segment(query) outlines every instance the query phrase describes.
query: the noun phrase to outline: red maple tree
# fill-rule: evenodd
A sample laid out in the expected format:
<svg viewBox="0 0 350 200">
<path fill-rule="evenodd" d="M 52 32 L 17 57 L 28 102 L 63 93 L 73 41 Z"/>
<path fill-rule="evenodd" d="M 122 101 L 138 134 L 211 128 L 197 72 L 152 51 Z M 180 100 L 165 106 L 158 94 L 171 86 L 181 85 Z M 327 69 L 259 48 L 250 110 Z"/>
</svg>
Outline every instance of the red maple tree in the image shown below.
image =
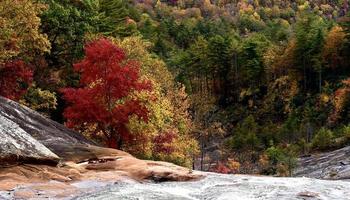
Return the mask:
<svg viewBox="0 0 350 200">
<path fill-rule="evenodd" d="M 76 128 L 86 124 L 96 124 L 98 131 L 103 132 L 107 145 L 112 148 L 121 148 L 123 141 L 130 138 L 127 126 L 129 119 L 132 115 L 136 116 L 141 120 L 148 121 L 148 111 L 138 98 L 129 95 L 135 91 L 151 90 L 151 86 L 149 82 L 140 80 L 139 67 L 136 62 L 126 61 L 126 56 L 122 49 L 113 44 L 110 40 L 103 38 L 90 43 L 85 46 L 85 58 L 80 62 L 74 65 L 74 70 L 81 73 L 80 84 L 80 88 L 68 88 L 62 89 L 63 95 L 68 105 L 63 114 L 67 120 L 67 127 Z"/>
<path fill-rule="evenodd" d="M 14 61 L 9 61 L 3 64 L 0 64 L 0 95 L 10 99 L 17 100 L 26 92 L 28 87 L 31 83 L 33 79 L 33 75 L 32 71 L 28 65 L 26 64 L 21 60 L 12 60 Z"/>
</svg>

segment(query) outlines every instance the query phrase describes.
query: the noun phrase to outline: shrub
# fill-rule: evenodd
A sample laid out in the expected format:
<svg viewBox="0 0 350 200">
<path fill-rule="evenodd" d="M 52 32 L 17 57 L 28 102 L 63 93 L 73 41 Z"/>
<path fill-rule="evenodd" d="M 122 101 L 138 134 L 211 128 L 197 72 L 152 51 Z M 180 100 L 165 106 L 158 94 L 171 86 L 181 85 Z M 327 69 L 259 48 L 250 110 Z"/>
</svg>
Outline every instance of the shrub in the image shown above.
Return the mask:
<svg viewBox="0 0 350 200">
<path fill-rule="evenodd" d="M 334 136 L 332 131 L 328 129 L 324 128 L 321 128 L 316 135 L 312 140 L 312 147 L 313 149 L 324 150 L 328 148 L 332 147 L 333 143 L 333 140 Z"/>
<path fill-rule="evenodd" d="M 295 167 L 297 162 L 296 156 L 297 157 L 295 146 L 289 145 L 290 146 L 282 147 L 275 147 L 273 146 L 267 149 L 262 156 L 261 156 L 259 161 L 262 168 L 262 173 L 267 174 L 276 174 L 279 176 L 290 176 L 292 175 L 292 171 Z"/>
<path fill-rule="evenodd" d="M 230 171 L 229 167 L 227 167 L 224 163 L 220 162 L 218 163 L 217 164 L 213 171 L 217 173 L 228 174 L 229 174 L 231 170 Z"/>
<path fill-rule="evenodd" d="M 343 127 L 341 131 L 343 137 L 348 138 L 346 139 L 350 140 L 350 125 L 347 125 Z"/>
</svg>

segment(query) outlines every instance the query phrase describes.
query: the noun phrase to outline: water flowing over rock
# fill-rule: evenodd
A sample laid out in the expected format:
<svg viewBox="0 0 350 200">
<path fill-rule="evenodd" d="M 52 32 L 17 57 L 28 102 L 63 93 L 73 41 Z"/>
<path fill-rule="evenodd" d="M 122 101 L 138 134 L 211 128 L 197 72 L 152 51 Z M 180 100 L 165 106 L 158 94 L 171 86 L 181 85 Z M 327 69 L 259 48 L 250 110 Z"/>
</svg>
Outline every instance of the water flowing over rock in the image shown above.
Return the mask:
<svg viewBox="0 0 350 200">
<path fill-rule="evenodd" d="M 350 146 L 330 152 L 317 154 L 306 157 L 299 159 L 299 163 L 297 168 L 294 172 L 294 176 L 303 176 L 322 179 L 332 179 L 336 180 L 343 179 L 350 179 Z"/>
<path fill-rule="evenodd" d="M 209 173 L 206 178 L 195 182 L 167 182 L 158 184 L 156 183 L 138 183 L 130 182 L 118 183 L 103 187 L 100 191 L 94 192 L 76 199 L 79 200 L 109 200 L 107 199 L 122 200 L 151 199 L 164 200 L 172 199 L 173 200 L 202 200 L 206 199 L 215 200 L 292 200 L 299 199 L 328 200 L 332 199 L 337 200 L 348 200 L 350 197 L 350 182 L 340 181 L 321 180 L 309 178 L 283 178 L 259 176 L 239 175 L 228 175 Z"/>
</svg>

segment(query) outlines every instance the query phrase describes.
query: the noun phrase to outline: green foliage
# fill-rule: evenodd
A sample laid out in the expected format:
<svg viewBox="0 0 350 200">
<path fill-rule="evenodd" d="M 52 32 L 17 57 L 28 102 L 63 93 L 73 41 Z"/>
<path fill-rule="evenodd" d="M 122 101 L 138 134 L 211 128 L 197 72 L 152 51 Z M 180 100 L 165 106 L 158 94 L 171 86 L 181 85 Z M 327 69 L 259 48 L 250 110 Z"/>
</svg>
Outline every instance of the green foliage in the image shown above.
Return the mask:
<svg viewBox="0 0 350 200">
<path fill-rule="evenodd" d="M 242 76 L 243 80 L 247 85 L 248 86 L 252 86 L 261 84 L 262 78 L 264 74 L 264 70 L 263 61 L 262 57 L 264 52 L 269 45 L 269 42 L 266 37 L 262 34 L 254 34 L 246 38 L 243 42 L 242 49 L 240 57 L 240 67 L 242 71 Z"/>
<path fill-rule="evenodd" d="M 347 126 L 342 127 L 341 131 L 341 135 L 349 139 L 350 139 L 350 125 L 345 125 Z"/>
<path fill-rule="evenodd" d="M 299 138 L 300 134 L 301 133 L 297 133 L 300 131 L 300 123 L 296 114 L 297 113 L 292 113 L 287 119 L 284 123 L 281 130 L 281 135 L 284 141 L 285 141 L 288 143 L 294 143 Z"/>
<path fill-rule="evenodd" d="M 273 146 L 273 147 L 268 148 L 266 151 L 266 153 L 269 159 L 269 161 L 272 165 L 276 165 L 281 161 L 283 160 L 284 154 L 282 149 L 281 148 L 277 148 Z"/>
<path fill-rule="evenodd" d="M 334 148 L 341 148 L 350 144 L 350 127 L 349 125 L 345 125 L 341 127 L 340 127 L 334 131 L 334 142 L 332 146 L 334 146 Z"/>
<path fill-rule="evenodd" d="M 231 147 L 234 150 L 240 151 L 244 150 L 248 150 L 253 151 L 260 147 L 260 141 L 257 136 L 258 126 L 253 117 L 254 116 L 249 116 L 243 120 L 237 127 L 235 130 L 234 136 L 228 140 L 227 145 Z"/>
<path fill-rule="evenodd" d="M 99 33 L 108 36 L 120 37 L 120 36 L 124 37 L 132 35 L 136 32 L 136 24 L 129 16 L 129 11 L 127 3 L 125 0 L 84 0 L 82 1 L 86 11 L 90 15 L 91 19 L 91 25 L 96 33 Z"/>
<path fill-rule="evenodd" d="M 265 155 L 266 153 L 268 159 L 268 163 L 267 166 L 264 166 L 265 168 L 263 173 L 274 174 L 276 174 L 280 176 L 292 176 L 292 172 L 293 170 L 296 166 L 297 160 L 296 158 L 297 154 L 294 146 L 288 146 L 283 148 L 281 147 L 275 147 L 273 146 L 267 149 L 266 148 Z"/>
<path fill-rule="evenodd" d="M 266 36 L 272 41 L 283 41 L 287 40 L 290 36 L 291 32 L 291 27 L 288 21 L 281 19 L 279 20 L 273 20 L 268 22 L 267 25 L 266 29 L 262 30 L 264 31 Z"/>
<path fill-rule="evenodd" d="M 296 64 L 299 66 L 299 70 L 303 72 L 303 86 L 306 91 L 309 87 L 314 88 L 321 82 L 322 65 L 320 62 L 320 56 L 323 45 L 324 35 L 326 24 L 323 19 L 319 16 L 315 14 L 304 11 L 304 12 L 299 13 L 297 21 L 295 27 L 296 47 L 295 51 L 296 55 L 299 59 L 296 60 Z M 307 75 L 317 71 L 320 74 L 318 82 L 314 80 L 310 80 L 311 78 Z M 321 84 L 319 84 L 320 92 L 321 90 Z"/>
<path fill-rule="evenodd" d="M 265 28 L 265 24 L 263 21 L 259 21 L 261 20 L 255 18 L 254 16 L 246 14 L 244 14 L 240 16 L 239 21 L 238 27 L 242 32 L 249 31 L 257 32 L 261 31 Z"/>
<path fill-rule="evenodd" d="M 91 19 L 89 15 L 70 2 L 70 0 L 57 1 L 53 0 L 42 0 L 47 4 L 49 9 L 43 13 L 41 17 L 42 23 L 41 28 L 48 36 L 50 42 L 52 46 L 51 52 L 48 56 L 48 61 L 50 66 L 55 66 L 59 67 L 69 65 L 82 57 L 83 53 L 84 38 L 86 33 L 92 30 L 92 26 L 90 24 Z"/>
<path fill-rule="evenodd" d="M 312 147 L 316 149 L 322 150 L 326 150 L 328 148 L 332 147 L 334 140 L 333 141 L 334 137 L 333 132 L 330 130 L 325 128 L 321 128 L 317 133 L 313 139 L 312 142 Z"/>
</svg>

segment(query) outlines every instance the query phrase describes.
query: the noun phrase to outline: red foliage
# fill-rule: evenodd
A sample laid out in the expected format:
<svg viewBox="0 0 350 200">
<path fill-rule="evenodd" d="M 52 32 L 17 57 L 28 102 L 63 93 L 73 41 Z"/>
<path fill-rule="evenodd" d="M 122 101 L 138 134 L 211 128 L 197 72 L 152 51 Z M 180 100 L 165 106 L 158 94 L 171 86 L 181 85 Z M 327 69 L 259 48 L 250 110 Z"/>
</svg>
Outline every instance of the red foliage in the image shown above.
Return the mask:
<svg viewBox="0 0 350 200">
<path fill-rule="evenodd" d="M 228 174 L 231 172 L 230 168 L 226 166 L 226 165 L 221 162 L 219 162 L 216 166 L 214 170 L 213 171 L 217 173 Z"/>
<path fill-rule="evenodd" d="M 10 99 L 17 100 L 26 92 L 28 85 L 30 85 L 32 81 L 33 75 L 32 70 L 23 61 L 19 60 L 14 60 L 16 61 L 11 61 L 7 62 L 4 64 L 0 65 L 0 95 L 6 97 Z"/>
<path fill-rule="evenodd" d="M 178 135 L 173 131 L 169 131 L 158 135 L 153 139 L 154 147 L 153 151 L 159 153 L 171 154 L 172 153 L 176 150 L 175 149 L 173 145 L 171 145 L 174 140 Z"/>
<path fill-rule="evenodd" d="M 109 147 L 120 148 L 121 142 L 129 138 L 129 133 L 126 127 L 130 116 L 134 115 L 143 120 L 148 121 L 148 110 L 138 99 L 129 97 L 132 91 L 150 90 L 151 86 L 149 82 L 140 81 L 139 66 L 134 62 L 126 62 L 126 57 L 124 52 L 110 41 L 106 39 L 100 39 L 85 46 L 85 57 L 81 62 L 74 65 L 74 69 L 82 74 L 80 81 L 81 87 L 77 89 L 73 88 L 69 88 L 61 89 L 69 106 L 64 110 L 64 115 L 67 120 L 67 126 L 72 128 L 77 127 L 86 123 L 97 123 L 99 131 L 102 131 L 106 137 L 106 142 Z"/>
</svg>

